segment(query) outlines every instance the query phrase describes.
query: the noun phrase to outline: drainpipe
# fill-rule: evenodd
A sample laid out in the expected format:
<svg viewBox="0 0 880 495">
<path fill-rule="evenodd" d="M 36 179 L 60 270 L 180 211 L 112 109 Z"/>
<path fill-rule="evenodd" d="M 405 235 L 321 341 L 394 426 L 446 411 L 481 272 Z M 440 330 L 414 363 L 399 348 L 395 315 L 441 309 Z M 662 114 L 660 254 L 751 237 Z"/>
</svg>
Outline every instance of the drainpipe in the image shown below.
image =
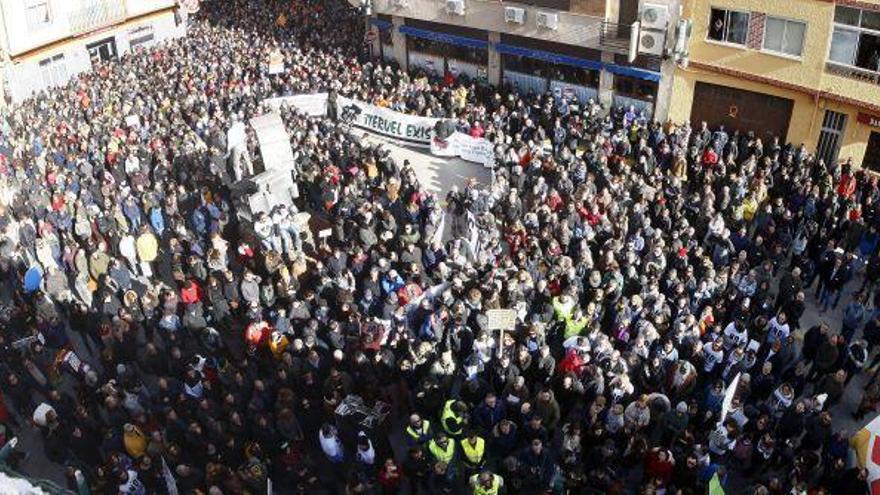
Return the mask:
<svg viewBox="0 0 880 495">
<path fill-rule="evenodd" d="M 811 136 L 814 129 L 817 113 L 819 108 L 818 108 L 820 96 L 820 92 L 816 91 L 813 95 L 813 109 L 810 121 L 809 132 Z"/>
</svg>

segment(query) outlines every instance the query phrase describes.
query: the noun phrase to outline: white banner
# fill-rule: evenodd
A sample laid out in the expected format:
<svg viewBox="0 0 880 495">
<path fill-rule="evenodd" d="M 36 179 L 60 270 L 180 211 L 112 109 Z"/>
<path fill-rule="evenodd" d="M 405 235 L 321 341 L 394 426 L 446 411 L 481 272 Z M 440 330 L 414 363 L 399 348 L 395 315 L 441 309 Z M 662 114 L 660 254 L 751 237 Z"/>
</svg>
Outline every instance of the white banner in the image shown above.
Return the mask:
<svg viewBox="0 0 880 495">
<path fill-rule="evenodd" d="M 231 151 L 234 149 L 245 149 L 247 140 L 246 128 L 243 122 L 238 121 L 233 123 L 227 132 L 227 152 Z"/>
<path fill-rule="evenodd" d="M 732 402 L 737 390 L 741 375 L 741 371 L 733 379 L 725 391 L 722 403 L 722 408 L 719 416 L 719 420 L 718 424 L 721 425 L 729 412 Z"/>
<path fill-rule="evenodd" d="M 466 161 L 479 163 L 488 168 L 494 168 L 495 162 L 494 144 L 483 138 L 476 138 L 460 132 L 455 132 L 445 140 L 434 139 L 431 143 L 431 153 L 436 156 L 445 156 L 447 157 L 456 156 Z"/>
<path fill-rule="evenodd" d="M 275 112 L 283 105 L 288 105 L 296 108 L 311 116 L 322 116 L 326 114 L 326 110 L 328 93 L 317 93 L 313 94 L 304 94 L 292 96 L 277 97 L 264 100 Z"/>
<path fill-rule="evenodd" d="M 475 138 L 463 133 L 456 132 L 443 141 L 433 139 L 435 126 L 440 119 L 410 115 L 340 96 L 337 96 L 337 117 L 343 119 L 352 113 L 354 127 L 388 138 L 412 145 L 430 147 L 432 154 L 436 156 L 459 157 L 466 161 L 477 163 L 494 169 L 495 161 L 494 144 L 484 138 Z M 328 93 L 318 93 L 272 98 L 263 101 L 276 112 L 282 105 L 292 106 L 312 116 L 322 116 L 326 114 Z"/>
<path fill-rule="evenodd" d="M 381 136 L 419 146 L 429 147 L 434 134 L 434 126 L 440 119 L 409 115 L 380 107 L 339 96 L 337 99 L 338 115 L 340 119 L 344 119 L 350 112 L 354 114 L 353 126 Z"/>
</svg>

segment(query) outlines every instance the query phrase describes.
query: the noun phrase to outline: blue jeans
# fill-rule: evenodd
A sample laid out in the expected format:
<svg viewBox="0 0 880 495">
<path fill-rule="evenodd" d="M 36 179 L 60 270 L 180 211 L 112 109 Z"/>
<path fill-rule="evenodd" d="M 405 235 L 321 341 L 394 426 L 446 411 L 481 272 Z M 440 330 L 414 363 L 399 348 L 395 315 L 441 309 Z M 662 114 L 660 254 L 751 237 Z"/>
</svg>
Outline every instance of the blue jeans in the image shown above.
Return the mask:
<svg viewBox="0 0 880 495">
<path fill-rule="evenodd" d="M 840 291 L 833 291 L 829 289 L 824 285 L 819 293 L 819 297 L 820 307 L 822 311 L 826 311 L 832 307 L 836 305 L 840 298 Z"/>
</svg>

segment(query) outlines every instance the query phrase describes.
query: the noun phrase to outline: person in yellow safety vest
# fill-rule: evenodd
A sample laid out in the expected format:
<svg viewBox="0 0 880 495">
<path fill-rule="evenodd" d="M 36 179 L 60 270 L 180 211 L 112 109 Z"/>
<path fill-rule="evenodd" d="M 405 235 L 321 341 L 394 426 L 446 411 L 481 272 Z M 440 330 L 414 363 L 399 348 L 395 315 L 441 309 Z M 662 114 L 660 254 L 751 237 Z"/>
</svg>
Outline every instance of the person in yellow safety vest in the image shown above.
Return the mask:
<svg viewBox="0 0 880 495">
<path fill-rule="evenodd" d="M 409 424 L 405 430 L 407 437 L 407 441 L 409 445 L 419 445 L 424 446 L 431 438 L 431 427 L 430 423 L 427 419 L 423 419 L 417 414 L 410 415 Z"/>
<path fill-rule="evenodd" d="M 574 298 L 567 294 L 562 294 L 552 299 L 552 305 L 555 319 L 560 322 L 566 321 L 571 315 L 575 306 L 576 302 Z"/>
<path fill-rule="evenodd" d="M 465 439 L 461 439 L 461 444 L 463 456 L 462 458 L 466 468 L 475 471 L 482 467 L 485 459 L 485 440 L 478 435 L 476 431 L 470 431 Z"/>
<path fill-rule="evenodd" d="M 580 308 L 576 308 L 575 313 L 565 320 L 564 338 L 567 339 L 573 336 L 580 335 L 589 322 L 589 318 L 583 314 Z"/>
<path fill-rule="evenodd" d="M 436 461 L 443 462 L 451 466 L 455 453 L 455 443 L 449 439 L 444 433 L 438 433 L 435 439 L 430 440 L 428 443 L 428 450 L 432 456 Z"/>
<path fill-rule="evenodd" d="M 498 495 L 503 485 L 503 478 L 500 476 L 490 472 L 486 471 L 473 475 L 470 479 L 470 484 L 473 489 L 473 495 Z"/>
<path fill-rule="evenodd" d="M 467 410 L 467 406 L 462 402 L 450 399 L 445 404 L 441 416 L 441 425 L 448 435 L 452 437 L 457 437 L 462 434 L 466 423 L 466 418 L 464 414 Z"/>
</svg>

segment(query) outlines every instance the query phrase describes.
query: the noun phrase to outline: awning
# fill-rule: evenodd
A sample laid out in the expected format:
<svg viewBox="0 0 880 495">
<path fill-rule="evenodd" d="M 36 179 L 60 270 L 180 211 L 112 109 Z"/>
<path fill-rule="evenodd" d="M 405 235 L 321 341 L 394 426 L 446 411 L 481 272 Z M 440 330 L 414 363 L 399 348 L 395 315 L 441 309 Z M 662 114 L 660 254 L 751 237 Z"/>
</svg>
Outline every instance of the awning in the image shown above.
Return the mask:
<svg viewBox="0 0 880 495">
<path fill-rule="evenodd" d="M 659 82 L 661 78 L 661 73 L 635 68 L 622 66 L 611 64 L 604 64 L 605 70 L 614 74 L 629 77 L 655 82 Z"/>
<path fill-rule="evenodd" d="M 504 54 L 520 56 L 562 65 L 566 65 L 593 70 L 601 70 L 602 64 L 600 61 L 578 58 L 540 50 L 531 49 L 503 43 L 499 43 L 495 45 L 497 51 Z"/>
<path fill-rule="evenodd" d="M 464 46 L 472 48 L 487 49 L 489 45 L 487 41 L 461 36 L 436 32 L 409 26 L 401 26 L 397 29 L 402 33 L 411 36 L 460 46 Z"/>
<path fill-rule="evenodd" d="M 370 24 L 376 27 L 381 31 L 390 30 L 393 26 L 391 22 L 377 18 L 370 18 Z"/>
<path fill-rule="evenodd" d="M 495 47 L 497 51 L 504 54 L 520 56 L 540 60 L 551 63 L 565 65 L 593 70 L 606 70 L 614 74 L 656 82 L 660 80 L 661 74 L 657 72 L 605 63 L 595 60 L 585 59 L 569 56 L 502 43 L 497 43 Z"/>
</svg>

